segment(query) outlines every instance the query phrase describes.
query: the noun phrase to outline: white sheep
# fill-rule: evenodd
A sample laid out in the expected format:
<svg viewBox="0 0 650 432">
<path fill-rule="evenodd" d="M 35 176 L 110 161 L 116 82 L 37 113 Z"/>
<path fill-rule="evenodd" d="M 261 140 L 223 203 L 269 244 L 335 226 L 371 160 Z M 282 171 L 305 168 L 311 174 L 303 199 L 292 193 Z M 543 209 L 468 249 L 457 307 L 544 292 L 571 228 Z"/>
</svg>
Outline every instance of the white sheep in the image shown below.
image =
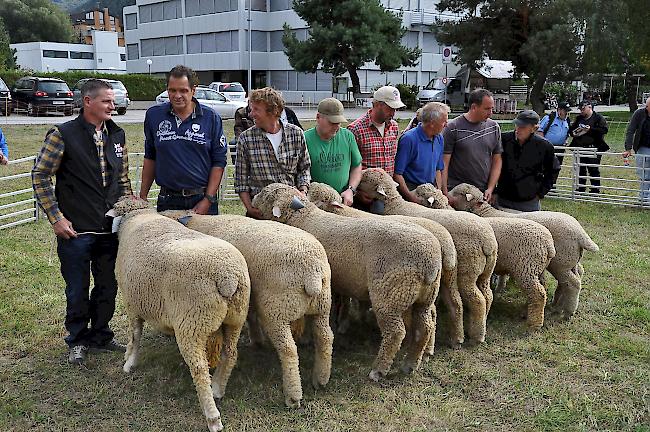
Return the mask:
<svg viewBox="0 0 650 432">
<path fill-rule="evenodd" d="M 411 339 L 403 368 L 406 373 L 418 368 L 425 349 L 435 325 L 432 315 L 440 282 L 441 266 L 440 245 L 434 235 L 419 227 L 375 219 L 361 220 L 343 217 L 320 210 L 312 203 L 299 197 L 299 191 L 289 186 L 277 183 L 266 186 L 254 199 L 252 204 L 260 210 L 264 218 L 279 221 L 304 230 L 314 235 L 324 246 L 332 270 L 332 290 L 344 296 L 371 302 L 382 336 L 381 345 L 369 377 L 376 381 L 387 374 L 406 334 L 404 314 L 412 316 L 414 335 Z"/>
<path fill-rule="evenodd" d="M 329 325 L 329 316 L 331 304 L 331 294 L 330 285 L 331 273 L 325 250 L 314 236 L 297 228 L 269 221 L 260 221 L 241 216 L 232 215 L 210 216 L 192 214 L 182 211 L 168 211 L 161 214 L 181 221 L 189 228 L 226 241 L 235 246 L 246 259 L 251 282 L 251 300 L 255 307 L 250 309 L 248 322 L 252 340 L 254 338 L 257 319 L 277 352 L 282 366 L 285 402 L 288 407 L 299 408 L 302 396 L 297 347 L 292 336 L 291 324 L 303 319 L 305 315 L 313 317 L 312 321 L 315 349 L 312 383 L 315 388 L 326 385 L 330 378 L 333 335 Z"/>
<path fill-rule="evenodd" d="M 362 196 L 384 204 L 384 215 L 402 215 L 426 218 L 439 223 L 448 231 L 453 239 L 457 254 L 458 268 L 456 281 L 463 302 L 464 316 L 467 320 L 465 327 L 471 342 L 480 343 L 485 342 L 486 328 L 486 320 L 493 298 L 490 286 L 490 277 L 496 264 L 498 247 L 492 227 L 484 219 L 468 214 L 452 214 L 446 211 L 439 211 L 425 208 L 417 203 L 406 202 L 397 191 L 391 177 L 382 169 L 368 169 L 363 172 L 358 191 Z"/>
<path fill-rule="evenodd" d="M 202 409 L 211 432 L 223 430 L 221 418 L 214 399 L 223 397 L 229 377 L 237 359 L 237 343 L 247 315 L 250 293 L 250 282 L 245 259 L 235 247 L 224 241 L 189 229 L 177 222 L 158 214 L 146 201 L 126 199 L 117 202 L 113 209 L 115 214 L 122 217 L 119 229 L 119 245 L 116 263 L 116 277 L 129 322 L 129 341 L 125 355 L 124 371 L 129 373 L 137 361 L 144 320 L 164 332 L 175 335 L 179 350 L 190 370 Z M 217 366 L 211 380 L 208 368 L 213 366 Z"/>
<path fill-rule="evenodd" d="M 449 192 L 458 198 L 456 206 L 460 210 L 465 210 L 484 217 L 513 217 L 526 219 L 534 221 L 546 227 L 553 237 L 556 253 L 547 268 L 558 282 L 552 304 L 558 311 L 563 313 L 566 318 L 570 318 L 577 310 L 581 288 L 581 281 L 584 270 L 580 261 L 585 250 L 595 252 L 599 250 L 598 245 L 594 242 L 575 218 L 562 212 L 542 211 L 515 213 L 504 212 L 496 209 L 483 200 L 483 196 L 476 187 L 466 184 L 460 184 Z M 427 190 L 423 188 L 420 192 L 421 196 L 426 200 Z"/>
<path fill-rule="evenodd" d="M 428 219 L 395 215 L 397 216 L 384 216 L 385 219 L 406 223 L 413 223 L 420 226 L 433 234 L 438 240 L 441 246 L 442 262 L 442 271 L 440 293 L 440 298 L 447 307 L 451 320 L 451 326 L 450 333 L 451 339 L 450 343 L 453 348 L 458 348 L 464 341 L 462 301 L 456 283 L 457 260 L 456 251 L 452 237 L 446 229 L 438 223 Z M 311 182 L 308 195 L 309 199 L 318 207 L 325 211 L 347 217 L 365 218 L 382 217 L 343 205 L 341 196 L 338 192 L 327 184 Z M 435 335 L 433 335 L 427 348 L 427 354 L 433 356 Z"/>
</svg>

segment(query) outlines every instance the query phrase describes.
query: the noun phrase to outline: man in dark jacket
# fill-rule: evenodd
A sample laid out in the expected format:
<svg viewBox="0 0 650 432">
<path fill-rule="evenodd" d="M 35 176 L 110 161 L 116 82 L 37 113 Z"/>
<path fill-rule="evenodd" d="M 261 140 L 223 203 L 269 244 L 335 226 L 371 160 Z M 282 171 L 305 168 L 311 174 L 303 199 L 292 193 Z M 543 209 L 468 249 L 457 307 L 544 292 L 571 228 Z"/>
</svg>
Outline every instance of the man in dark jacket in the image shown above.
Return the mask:
<svg viewBox="0 0 650 432">
<path fill-rule="evenodd" d="M 121 196 L 132 195 L 131 185 L 128 175 L 128 163 L 124 131 L 111 120 L 111 112 L 115 109 L 113 89 L 105 81 L 91 79 L 82 88 L 83 109 L 78 117 L 50 130 L 32 171 L 32 182 L 36 198 L 51 223 L 58 242 L 58 254 L 61 266 L 61 272 L 66 284 L 65 292 L 67 301 L 65 325 L 69 333 L 65 340 L 69 347 L 68 361 L 73 364 L 84 363 L 88 348 L 102 351 L 125 351 L 125 347 L 114 340 L 109 324 L 114 312 L 117 286 L 114 270 L 118 244 L 117 235 L 112 232 L 112 218 L 105 215 Z M 95 287 L 89 295 L 91 270 Z M 52 186 L 52 175 L 57 179 L 55 192 Z"/>
<path fill-rule="evenodd" d="M 644 107 L 638 109 L 632 116 L 626 132 L 625 145 L 624 158 L 629 158 L 632 149 L 636 154 L 636 169 L 640 182 L 640 200 L 646 204 L 650 204 L 650 98 L 648 98 Z"/>
<path fill-rule="evenodd" d="M 609 150 L 609 146 L 605 142 L 604 137 L 608 131 L 608 126 L 606 121 L 603 116 L 593 111 L 593 106 L 591 101 L 585 100 L 579 104 L 580 113 L 572 124 L 569 129 L 569 134 L 573 137 L 570 147 L 581 147 L 593 149 L 594 152 L 605 152 Z M 579 185 L 578 192 L 584 192 L 585 190 L 587 171 L 589 175 L 591 184 L 590 193 L 600 194 L 600 176 L 599 165 L 603 155 L 583 156 L 581 154 L 580 159 L 581 165 L 579 169 Z M 585 166 L 582 164 L 588 164 L 594 166 Z"/>
<path fill-rule="evenodd" d="M 540 200 L 552 189 L 560 170 L 560 165 L 555 155 L 553 145 L 545 139 L 535 134 L 539 121 L 539 116 L 533 111 L 527 110 L 520 112 L 514 121 L 515 131 L 502 133 L 502 142 L 503 148 L 502 159 L 503 163 L 497 187 L 498 206 L 523 211 L 536 211 L 541 209 Z"/>
</svg>

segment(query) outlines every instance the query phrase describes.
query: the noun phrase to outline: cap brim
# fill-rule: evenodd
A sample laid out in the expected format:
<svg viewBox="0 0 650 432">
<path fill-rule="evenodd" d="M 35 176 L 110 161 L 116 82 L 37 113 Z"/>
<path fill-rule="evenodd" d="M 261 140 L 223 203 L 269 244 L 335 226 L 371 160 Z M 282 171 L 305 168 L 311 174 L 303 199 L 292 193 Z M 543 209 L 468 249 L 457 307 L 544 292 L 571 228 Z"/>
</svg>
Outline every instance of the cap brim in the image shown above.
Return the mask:
<svg viewBox="0 0 650 432">
<path fill-rule="evenodd" d="M 394 109 L 398 109 L 406 106 L 405 104 L 400 101 L 389 101 L 391 102 L 384 101 L 388 106 Z"/>
<path fill-rule="evenodd" d="M 347 123 L 348 121 L 344 116 L 340 115 L 328 115 L 320 114 L 322 115 L 331 123 L 339 124 L 340 123 Z"/>
</svg>

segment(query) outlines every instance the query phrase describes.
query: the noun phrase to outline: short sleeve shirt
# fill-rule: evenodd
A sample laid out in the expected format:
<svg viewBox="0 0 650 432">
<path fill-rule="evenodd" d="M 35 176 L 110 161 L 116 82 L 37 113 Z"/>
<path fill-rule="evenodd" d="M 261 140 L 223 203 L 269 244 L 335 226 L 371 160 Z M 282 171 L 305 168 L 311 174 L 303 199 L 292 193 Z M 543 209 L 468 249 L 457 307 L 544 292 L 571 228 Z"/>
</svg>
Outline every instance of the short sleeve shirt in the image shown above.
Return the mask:
<svg viewBox="0 0 650 432">
<path fill-rule="evenodd" d="M 444 142 L 444 154 L 451 154 L 448 172 L 448 188 L 451 189 L 461 183 L 472 184 L 484 192 L 487 187 L 492 161 L 492 156 L 503 152 L 501 140 L 501 131 L 498 123 L 490 119 L 477 123 L 470 122 L 462 115 L 450 121 L 443 132 Z"/>
<path fill-rule="evenodd" d="M 569 129 L 569 125 L 566 119 L 563 120 L 556 115 L 547 131 L 544 135 L 544 139 L 545 138 L 555 146 L 563 146 L 565 143 L 568 136 Z M 547 126 L 550 120 L 550 116 L 546 114 L 541 121 L 539 126 L 539 130 L 543 131 Z"/>
<path fill-rule="evenodd" d="M 349 179 L 350 169 L 361 165 L 361 155 L 357 146 L 354 135 L 348 129 L 339 129 L 337 133 L 328 141 L 323 141 L 316 131 L 316 127 L 305 131 L 305 138 L 311 161 L 311 175 L 312 181 L 327 184 L 336 190 L 340 193 L 346 189 L 349 183 Z"/>
<path fill-rule="evenodd" d="M 397 139 L 399 134 L 399 130 L 397 122 L 393 120 L 386 124 L 383 136 L 372 123 L 369 110 L 366 114 L 348 125 L 348 129 L 354 134 L 362 159 L 362 164 L 364 168 L 381 168 L 392 176 L 394 169 L 394 162 L 397 149 Z"/>
<path fill-rule="evenodd" d="M 407 182 L 419 185 L 426 183 L 435 183 L 435 179 L 436 171 L 444 169 L 443 155 L 443 139 L 442 134 L 438 134 L 431 139 L 426 136 L 420 124 L 418 126 L 404 133 L 399 142 L 395 163 L 395 173 L 403 176 Z"/>
</svg>

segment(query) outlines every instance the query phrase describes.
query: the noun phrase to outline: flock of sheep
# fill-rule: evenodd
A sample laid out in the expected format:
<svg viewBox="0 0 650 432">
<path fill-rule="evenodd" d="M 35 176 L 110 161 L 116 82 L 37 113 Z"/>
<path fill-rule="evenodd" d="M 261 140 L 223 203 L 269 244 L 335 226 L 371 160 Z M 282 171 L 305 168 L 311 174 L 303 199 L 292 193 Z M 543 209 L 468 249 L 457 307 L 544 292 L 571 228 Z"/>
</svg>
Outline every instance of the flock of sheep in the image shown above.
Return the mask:
<svg viewBox="0 0 650 432">
<path fill-rule="evenodd" d="M 136 364 L 144 320 L 163 332 L 174 334 L 180 351 L 191 373 L 210 432 L 224 429 L 215 400 L 224 396 L 228 380 L 237 359 L 237 342 L 246 321 L 251 342 L 262 342 L 266 336 L 277 352 L 282 367 L 285 402 L 288 407 L 299 407 L 303 398 L 295 339 L 309 328 L 315 353 L 311 382 L 316 388 L 327 384 L 331 374 L 333 334 L 329 323 L 333 292 L 343 299 L 336 315 L 339 332 L 345 327 L 349 298 L 367 304 L 376 317 L 382 338 L 369 378 L 379 380 L 388 373 L 403 341 L 407 348 L 401 369 L 407 374 L 418 368 L 423 356 L 434 354 L 437 293 L 450 314 L 450 345 L 460 347 L 467 335 L 471 343 L 485 342 L 486 320 L 493 298 L 490 282 L 493 274 L 501 276 L 500 286 L 510 275 L 527 297 L 527 324 L 532 330 L 543 326 L 546 297 L 543 276 L 546 268 L 559 282 L 552 304 L 568 318 L 576 312 L 581 285 L 583 250 L 599 250 L 575 218 L 559 212 L 506 213 L 495 209 L 483 200 L 481 191 L 469 185 L 460 185 L 452 190 L 461 211 L 454 212 L 443 194 L 428 184 L 415 190 L 422 203 L 405 202 L 399 194 L 391 177 L 380 169 L 365 170 L 358 189 L 384 204 L 384 217 L 343 206 L 339 193 L 325 184 L 312 183 L 306 200 L 291 186 L 271 183 L 252 200 L 267 221 L 260 221 L 234 215 L 206 216 L 180 211 L 157 212 L 144 201 L 122 198 L 113 209 L 121 217 L 116 275 L 129 322 L 129 340 L 123 370 L 129 373 Z"/>
</svg>

